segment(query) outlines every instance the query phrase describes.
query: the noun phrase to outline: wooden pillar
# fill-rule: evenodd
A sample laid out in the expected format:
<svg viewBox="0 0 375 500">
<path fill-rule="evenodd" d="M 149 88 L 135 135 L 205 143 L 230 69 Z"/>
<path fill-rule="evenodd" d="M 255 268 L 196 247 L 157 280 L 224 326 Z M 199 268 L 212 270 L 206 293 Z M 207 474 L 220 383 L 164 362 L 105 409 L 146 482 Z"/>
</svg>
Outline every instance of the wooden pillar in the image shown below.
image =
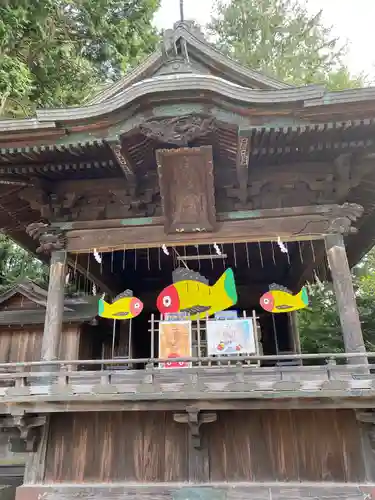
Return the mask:
<svg viewBox="0 0 375 500">
<path fill-rule="evenodd" d="M 62 327 L 64 304 L 64 290 L 66 274 L 66 261 L 67 255 L 65 250 L 55 250 L 51 252 L 50 269 L 48 293 L 46 312 L 41 352 L 41 360 L 46 361 L 56 360 L 58 357 Z"/>
<path fill-rule="evenodd" d="M 353 286 L 351 274 L 347 258 L 343 236 L 340 234 L 330 234 L 325 237 L 325 240 L 328 262 L 333 282 L 343 335 L 343 338 L 346 352 L 351 353 L 355 352 L 362 353 L 366 352 Z M 367 363 L 367 359 L 362 358 L 349 358 L 349 363 Z"/>
<path fill-rule="evenodd" d="M 299 333 L 298 318 L 297 313 L 298 312 L 294 311 L 288 314 L 289 317 L 290 335 L 292 345 L 294 353 L 297 354 L 301 354 L 300 331 Z"/>
</svg>

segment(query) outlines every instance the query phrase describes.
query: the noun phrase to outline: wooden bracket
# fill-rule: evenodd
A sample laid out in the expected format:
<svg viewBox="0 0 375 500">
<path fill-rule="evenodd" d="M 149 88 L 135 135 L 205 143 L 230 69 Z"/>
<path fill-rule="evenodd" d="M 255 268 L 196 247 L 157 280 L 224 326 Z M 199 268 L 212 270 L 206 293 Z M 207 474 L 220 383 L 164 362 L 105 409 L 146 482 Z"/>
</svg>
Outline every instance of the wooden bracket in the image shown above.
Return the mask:
<svg viewBox="0 0 375 500">
<path fill-rule="evenodd" d="M 117 162 L 130 184 L 135 187 L 136 183 L 136 176 L 135 171 L 132 164 L 121 143 L 119 140 L 109 143 L 114 156 Z"/>
<path fill-rule="evenodd" d="M 53 227 L 48 223 L 38 222 L 29 224 L 26 228 L 26 232 L 29 236 L 35 240 L 39 240 L 39 246 L 37 249 L 37 253 L 49 253 L 53 251 L 59 250 L 63 250 L 65 248 L 66 240 L 63 233 L 61 229 Z"/>
<path fill-rule="evenodd" d="M 0 419 L 0 430 L 8 435 L 10 450 L 15 453 L 36 452 L 41 436 L 41 429 L 46 423 L 46 416 L 8 416 Z"/>
<path fill-rule="evenodd" d="M 186 413 L 175 413 L 173 416 L 174 421 L 180 423 L 184 423 L 188 424 L 190 431 L 191 440 L 193 448 L 197 449 L 201 449 L 201 439 L 200 428 L 202 424 L 211 423 L 217 421 L 217 414 L 214 412 L 202 412 L 198 408 L 194 407 L 186 407 Z"/>
</svg>

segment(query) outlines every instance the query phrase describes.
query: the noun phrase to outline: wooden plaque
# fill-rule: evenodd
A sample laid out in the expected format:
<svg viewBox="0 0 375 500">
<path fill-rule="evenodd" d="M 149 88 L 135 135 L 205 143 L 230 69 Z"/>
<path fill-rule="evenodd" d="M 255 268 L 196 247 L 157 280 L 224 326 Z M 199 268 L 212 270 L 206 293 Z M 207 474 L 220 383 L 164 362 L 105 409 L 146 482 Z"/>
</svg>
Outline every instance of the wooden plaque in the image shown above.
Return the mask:
<svg viewBox="0 0 375 500">
<path fill-rule="evenodd" d="M 156 151 L 161 195 L 165 219 L 165 233 L 185 232 L 214 231 L 216 219 L 214 192 L 212 146 L 203 146 L 194 148 L 185 148 Z"/>
</svg>

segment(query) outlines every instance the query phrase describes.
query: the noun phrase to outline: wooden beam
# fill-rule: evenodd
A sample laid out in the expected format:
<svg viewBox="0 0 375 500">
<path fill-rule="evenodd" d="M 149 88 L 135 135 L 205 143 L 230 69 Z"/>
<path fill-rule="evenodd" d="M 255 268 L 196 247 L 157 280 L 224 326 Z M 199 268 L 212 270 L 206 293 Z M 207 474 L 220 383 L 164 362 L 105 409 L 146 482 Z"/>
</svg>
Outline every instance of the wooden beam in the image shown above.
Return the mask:
<svg viewBox="0 0 375 500">
<path fill-rule="evenodd" d="M 245 220 L 251 219 L 272 218 L 300 216 L 319 215 L 326 216 L 333 220 L 340 218 L 349 218 L 353 223 L 361 214 L 363 209 L 357 205 L 353 204 L 345 204 L 343 205 L 333 204 L 327 205 L 315 205 L 295 207 L 247 210 L 241 210 L 229 212 L 222 212 L 217 214 L 217 221 L 220 222 Z M 106 229 L 113 228 L 163 225 L 165 221 L 164 216 L 158 216 L 154 217 L 145 217 L 114 219 L 63 221 L 51 223 L 51 227 L 60 229 L 63 231 L 85 229 Z"/>
<path fill-rule="evenodd" d="M 80 483 L 66 484 L 62 483 L 33 485 L 29 486 L 25 484 L 17 488 L 16 500 L 38 500 L 42 498 L 46 500 L 77 498 L 89 498 L 93 500 L 113 500 L 118 498 L 143 500 L 154 499 L 187 499 L 198 498 L 204 500 L 212 499 L 219 500 L 239 500 L 256 498 L 265 500 L 290 498 L 302 500 L 320 499 L 327 498 L 337 500 L 344 498 L 348 500 L 373 499 L 373 487 L 363 481 L 357 484 L 349 483 L 331 483 L 302 481 L 297 483 L 293 482 L 245 482 L 208 482 L 197 484 L 189 477 L 189 482 L 185 483 L 170 482 L 166 483 L 150 482 L 136 483 L 132 485 L 121 483 L 113 484 L 109 483 L 94 485 L 90 483 Z"/>
<path fill-rule="evenodd" d="M 354 230 L 351 225 L 361 214 L 363 209 L 357 205 L 346 204 L 342 206 L 332 205 L 317 207 L 303 207 L 291 209 L 281 209 L 257 210 L 247 214 L 250 218 L 244 219 L 231 219 L 217 223 L 217 230 L 213 232 L 199 232 L 166 234 L 162 225 L 136 226 L 96 229 L 73 229 L 66 232 L 68 252 L 86 252 L 94 248 L 106 251 L 128 248 L 158 247 L 164 244 L 173 246 L 212 243 L 212 241 L 219 243 L 270 241 L 275 240 L 279 237 L 286 241 L 310 239 L 321 239 L 323 235 L 338 232 L 343 233 Z"/>
<path fill-rule="evenodd" d="M 179 400 L 174 399 L 155 401 L 150 400 L 144 401 L 118 400 L 110 400 L 104 397 L 104 401 L 100 401 L 97 396 L 90 401 L 82 400 L 78 397 L 73 401 L 45 401 L 37 396 L 34 401 L 17 403 L 17 409 L 21 414 L 26 412 L 32 414 L 44 414 L 70 412 L 139 411 L 184 411 L 187 404 L 192 404 L 201 410 L 255 410 L 302 409 L 319 410 L 323 408 L 337 409 L 338 407 L 342 409 L 371 408 L 375 406 L 375 397 L 342 397 L 338 398 L 333 395 L 329 397 L 319 397 L 315 394 L 311 397 L 277 399 L 263 398 L 251 399 L 247 398 L 239 399 L 221 399 L 189 400 Z M 15 404 L 1 403 L 0 408 L 2 414 L 10 414 L 10 409 L 15 410 Z"/>
<path fill-rule="evenodd" d="M 326 235 L 325 241 L 327 252 L 327 257 L 333 281 L 337 304 L 346 352 L 352 352 L 365 353 L 366 351 L 353 287 L 351 274 L 346 254 L 344 242 L 342 235 L 336 234 Z M 348 359 L 350 363 L 359 364 L 363 364 L 367 363 L 367 358 L 362 357 Z"/>
</svg>

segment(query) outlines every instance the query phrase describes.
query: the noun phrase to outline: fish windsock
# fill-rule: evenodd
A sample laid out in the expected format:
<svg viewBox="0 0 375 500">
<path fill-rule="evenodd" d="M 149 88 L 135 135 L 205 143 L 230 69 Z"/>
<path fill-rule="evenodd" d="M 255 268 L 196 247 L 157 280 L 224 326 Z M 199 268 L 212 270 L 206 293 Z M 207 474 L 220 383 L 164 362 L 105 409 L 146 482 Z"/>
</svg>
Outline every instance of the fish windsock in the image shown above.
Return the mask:
<svg viewBox="0 0 375 500">
<path fill-rule="evenodd" d="M 215 292 L 223 296 L 223 292 L 232 304 L 231 305 L 236 304 L 238 298 L 237 295 L 235 280 L 232 268 L 228 268 L 222 275 L 213 287 Z"/>
<path fill-rule="evenodd" d="M 308 295 L 306 287 L 303 287 L 299 293 L 298 296 L 302 302 L 305 306 L 308 306 L 309 302 Z"/>
<path fill-rule="evenodd" d="M 287 313 L 305 308 L 309 303 L 307 291 L 304 286 L 297 295 L 293 295 L 292 292 L 283 286 L 275 284 L 271 284 L 269 291 L 262 295 L 260 299 L 260 305 L 265 311 L 273 313 Z"/>
<path fill-rule="evenodd" d="M 111 305 L 109 304 L 101 298 L 98 303 L 98 315 L 104 317 L 108 308 Z"/>
<path fill-rule="evenodd" d="M 111 304 L 107 303 L 102 297 L 98 303 L 98 312 L 99 316 L 109 319 L 117 319 L 122 320 L 135 318 L 141 313 L 143 309 L 143 305 L 142 301 L 138 298 L 133 296 L 133 291 L 127 290 L 114 298 Z"/>
<path fill-rule="evenodd" d="M 156 304 L 158 309 L 161 314 L 175 313 L 181 311 L 186 313 L 193 320 L 204 317 L 226 309 L 234 305 L 237 301 L 237 294 L 234 276 L 232 269 L 227 269 L 213 286 L 210 286 L 207 279 L 196 272 L 188 269 L 178 268 L 173 273 L 173 283 L 162 290 L 158 296 Z"/>
</svg>

